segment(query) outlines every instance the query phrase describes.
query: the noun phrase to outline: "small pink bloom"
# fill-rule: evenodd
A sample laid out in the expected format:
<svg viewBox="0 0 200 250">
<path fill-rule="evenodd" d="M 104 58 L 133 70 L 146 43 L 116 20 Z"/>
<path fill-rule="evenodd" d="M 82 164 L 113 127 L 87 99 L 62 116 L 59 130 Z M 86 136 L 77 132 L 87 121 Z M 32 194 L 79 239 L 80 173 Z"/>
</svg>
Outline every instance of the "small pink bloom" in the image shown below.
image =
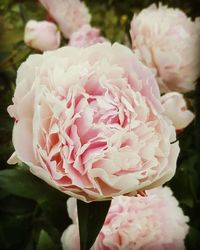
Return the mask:
<svg viewBox="0 0 200 250">
<path fill-rule="evenodd" d="M 42 51 L 57 49 L 59 47 L 61 36 L 60 38 L 60 33 L 57 27 L 54 23 L 43 21 L 38 22 L 33 20 L 29 20 L 31 21 L 28 21 L 25 28 L 24 39 L 26 45 L 37 50 Z"/>
<path fill-rule="evenodd" d="M 43 5 L 54 20 L 57 23 L 65 38 L 69 38 L 71 34 L 79 29 L 82 25 L 90 23 L 91 17 L 88 10 L 88 9 L 85 4 L 85 3 L 79 0 L 40 0 L 41 4 Z"/>
<path fill-rule="evenodd" d="M 186 92 L 194 89 L 195 82 L 200 75 L 200 18 L 197 18 L 193 21 L 185 15 L 185 13 L 178 9 L 169 8 L 160 4 L 158 7 L 154 4 L 143 10 L 138 14 L 134 15 L 133 19 L 132 19 L 130 32 L 132 41 L 132 46 L 134 51 L 138 57 L 145 65 L 149 67 L 157 78 L 158 84 L 159 82 L 161 92 L 177 91 L 182 92 Z"/>
<path fill-rule="evenodd" d="M 106 40 L 104 37 L 100 36 L 100 30 L 96 28 L 92 27 L 89 25 L 83 25 L 82 27 L 75 32 L 70 36 L 69 44 L 70 46 L 79 47 L 87 47 L 94 44 L 99 43 L 105 42 Z"/>
<path fill-rule="evenodd" d="M 138 191 L 161 185 L 167 181 L 174 175 L 179 148 L 178 143 L 171 143 L 176 140 L 175 129 L 167 117 L 162 114 L 163 110 L 160 100 L 159 90 L 151 71 L 142 64 L 127 47 L 119 44 L 102 43 L 85 48 L 78 48 L 67 46 L 54 51 L 49 51 L 41 55 L 31 55 L 21 66 L 18 71 L 16 88 L 12 105 L 8 107 L 9 114 L 18 121 L 14 126 L 13 133 L 13 142 L 17 158 L 28 165 L 33 173 L 54 187 L 65 193 L 86 201 L 110 199 L 121 194 L 130 195 L 136 195 Z"/>
<path fill-rule="evenodd" d="M 184 216 L 182 209 L 178 206 L 178 202 L 168 187 L 149 190 L 146 197 L 127 197 L 123 196 L 115 197 L 112 201 L 111 206 L 107 215 L 103 226 L 91 250 L 145 250 L 143 249 L 154 250 L 166 249 L 169 250 L 185 250 L 184 240 L 189 228 L 187 224 L 188 220 L 188 216 Z M 76 199 L 71 198 L 67 200 L 68 213 L 73 223 L 64 232 L 61 239 L 63 250 L 79 250 L 79 237 L 78 222 L 76 204 Z"/>
<path fill-rule="evenodd" d="M 161 101 L 165 111 L 164 112 L 164 113 L 172 122 L 176 129 L 177 130 L 179 131 L 186 127 L 191 123 L 194 118 L 194 114 L 189 110 L 187 108 L 186 102 L 184 99 L 183 95 L 177 92 L 171 92 L 166 94 L 161 97 Z"/>
</svg>

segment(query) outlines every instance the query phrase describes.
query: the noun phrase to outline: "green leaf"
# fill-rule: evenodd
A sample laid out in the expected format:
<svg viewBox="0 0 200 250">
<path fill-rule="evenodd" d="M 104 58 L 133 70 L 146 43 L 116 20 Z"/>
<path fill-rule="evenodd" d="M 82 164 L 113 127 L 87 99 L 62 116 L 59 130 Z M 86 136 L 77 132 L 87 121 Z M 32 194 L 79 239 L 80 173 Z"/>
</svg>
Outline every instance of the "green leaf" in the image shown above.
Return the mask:
<svg viewBox="0 0 200 250">
<path fill-rule="evenodd" d="M 0 240 L 2 249 L 10 249 L 11 246 L 21 243 L 25 239 L 27 238 L 30 232 L 30 228 L 32 220 L 31 219 L 31 214 L 24 214 L 20 215 L 14 214 L 10 215 L 5 213 L 0 215 L 0 222 L 1 220 L 0 229 Z M 18 249 L 20 248 L 15 248 Z"/>
<path fill-rule="evenodd" d="M 199 250 L 200 242 L 200 231 L 193 227 L 190 227 L 189 233 L 186 238 L 186 243 L 185 241 L 187 249 L 194 250 Z"/>
<path fill-rule="evenodd" d="M 77 204 L 78 216 L 79 224 L 80 244 L 80 249 L 83 250 L 89 250 L 92 246 L 96 239 L 103 225 L 104 221 L 109 209 L 111 203 L 110 199 L 109 201 L 94 202 L 88 203 L 82 202 L 84 201 L 77 200 Z"/>
<path fill-rule="evenodd" d="M 56 248 L 55 244 L 54 243 L 50 237 L 46 232 L 47 231 L 41 230 L 39 238 L 38 243 L 36 250 L 55 250 Z"/>
<path fill-rule="evenodd" d="M 0 199 L 2 199 L 8 196 L 9 194 L 10 193 L 2 189 L 0 189 Z"/>
<path fill-rule="evenodd" d="M 0 212 L 9 213 L 18 215 L 27 213 L 31 213 L 34 209 L 36 204 L 33 200 L 23 198 L 12 195 L 10 195 L 1 200 Z"/>
<path fill-rule="evenodd" d="M 66 201 L 69 197 L 67 195 L 53 188 L 29 172 L 28 166 L 19 167 L 12 169 L 7 169 L 0 171 L 0 188 L 5 191 L 18 196 L 25 198 L 31 199 L 37 202 L 42 210 L 45 214 L 48 219 L 48 221 L 52 223 L 55 227 L 59 229 L 59 231 L 63 231 L 67 226 L 70 222 L 67 215 L 66 205 Z"/>
<path fill-rule="evenodd" d="M 6 191 L 11 193 L 22 197 L 36 200 L 40 203 L 42 203 L 46 200 L 52 200 L 50 201 L 57 200 L 66 201 L 68 197 L 68 196 L 63 193 L 58 191 L 51 187 L 43 181 L 31 174 L 27 166 L 19 167 L 19 166 L 13 169 L 7 169 L 0 171 L 0 188 L 1 188 Z"/>
</svg>

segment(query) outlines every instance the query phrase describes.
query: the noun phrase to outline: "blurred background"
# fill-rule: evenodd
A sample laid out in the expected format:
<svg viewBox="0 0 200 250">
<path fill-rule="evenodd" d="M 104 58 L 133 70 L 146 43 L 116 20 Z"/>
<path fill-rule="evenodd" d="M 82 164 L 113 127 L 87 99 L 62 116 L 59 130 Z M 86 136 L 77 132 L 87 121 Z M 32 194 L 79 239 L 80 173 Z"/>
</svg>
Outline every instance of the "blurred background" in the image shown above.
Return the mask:
<svg viewBox="0 0 200 250">
<path fill-rule="evenodd" d="M 24 29 L 26 22 L 31 19 L 43 20 L 48 16 L 38 1 L 34 0 L 1 0 L 0 5 L 0 122 L 0 236 L 0 249 L 5 250 L 35 250 L 61 249 L 60 241 L 60 237 L 63 231 L 70 222 L 67 215 L 66 206 L 66 202 L 67 196 L 53 189 L 46 184 L 29 173 L 26 166 L 21 165 L 17 166 L 13 166 L 7 165 L 6 161 L 13 152 L 12 141 L 12 131 L 13 121 L 9 116 L 7 112 L 7 107 L 11 102 L 15 86 L 17 67 L 26 59 L 28 55 L 36 52 L 26 46 L 23 41 Z M 187 249 L 196 250 L 200 250 L 200 81 L 194 92 L 187 93 L 187 97 L 195 112 L 196 118 L 191 125 L 177 136 L 180 142 L 181 152 L 178 161 L 177 171 L 175 176 L 167 185 L 171 187 L 185 214 L 189 216 L 190 220 L 190 230 L 186 240 Z M 130 22 L 134 14 L 153 3 L 157 3 L 160 1 L 140 0 L 126 0 L 122 1 L 114 0 L 84 0 L 92 16 L 92 25 L 99 28 L 104 36 L 113 42 L 116 41 L 129 45 L 130 43 L 129 31 L 130 27 Z M 178 7 L 193 18 L 200 16 L 200 0 L 169 0 L 161 2 L 171 7 Z M 67 44 L 63 39 L 62 44 Z"/>
</svg>

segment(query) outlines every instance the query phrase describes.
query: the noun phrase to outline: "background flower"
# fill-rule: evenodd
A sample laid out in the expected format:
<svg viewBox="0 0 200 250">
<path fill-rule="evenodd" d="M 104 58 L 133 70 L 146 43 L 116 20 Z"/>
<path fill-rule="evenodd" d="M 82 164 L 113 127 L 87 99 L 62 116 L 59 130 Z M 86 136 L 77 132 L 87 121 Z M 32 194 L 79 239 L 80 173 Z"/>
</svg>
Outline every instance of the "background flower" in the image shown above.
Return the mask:
<svg viewBox="0 0 200 250">
<path fill-rule="evenodd" d="M 31 171 L 51 185 L 68 194 L 87 201 L 109 199 L 120 194 L 135 195 L 137 191 L 160 185 L 167 181 L 174 175 L 179 148 L 178 144 L 175 140 L 175 130 L 168 119 L 163 114 L 158 87 L 150 71 L 140 63 L 129 49 L 117 43 L 112 46 L 108 43 L 103 43 L 84 48 L 64 47 L 55 51 L 45 53 L 41 55 L 30 56 L 26 62 L 22 64 L 18 71 L 17 84 L 12 105 L 8 107 L 9 114 L 16 120 L 13 131 L 13 143 L 18 158 L 30 166 Z"/>
<path fill-rule="evenodd" d="M 194 118 L 194 114 L 189 110 L 187 109 L 187 105 L 185 100 L 184 99 L 183 95 L 177 92 L 171 92 L 166 94 L 161 97 L 161 102 L 165 110 L 164 112 L 166 116 L 170 119 L 177 130 L 180 130 L 184 128 L 190 124 Z"/>
<path fill-rule="evenodd" d="M 39 0 L 42 4 L 47 10 L 50 15 L 55 21 L 57 23 L 65 38 L 69 38 L 71 34 L 79 29 L 82 25 L 87 24 L 90 22 L 91 17 L 89 13 L 88 9 L 85 4 L 85 3 L 79 0 Z"/>
<path fill-rule="evenodd" d="M 177 250 L 181 250 L 185 249 L 184 244 L 184 239 L 188 231 L 188 217 L 184 216 L 183 212 L 179 206 L 177 201 L 168 187 L 159 188 L 147 191 L 147 197 L 130 197 L 120 196 L 113 199 L 108 213 L 103 226 L 91 250 L 130 250 L 128 249 L 137 250 L 141 249 L 156 250 L 160 249 Z M 63 233 L 61 240 L 64 250 L 79 250 L 79 239 L 78 222 L 76 206 L 76 201 L 73 197 L 67 200 L 68 213 L 73 223 Z"/>
<path fill-rule="evenodd" d="M 160 4 L 158 8 L 154 4 L 143 10 L 138 14 L 134 15 L 133 19 L 132 19 L 130 32 L 132 41 L 132 46 L 134 51 L 141 61 L 150 68 L 157 78 L 161 92 L 167 92 L 171 90 L 183 92 L 186 92 L 194 89 L 194 83 L 200 75 L 200 19 L 197 18 L 193 21 L 185 15 L 185 13 L 178 9 L 169 8 Z"/>
<path fill-rule="evenodd" d="M 60 44 L 60 39 L 61 39 L 59 30 L 58 30 L 57 26 L 53 23 L 45 21 L 40 21 L 38 22 L 34 20 L 29 20 L 31 21 L 28 21 L 25 28 L 24 37 L 24 41 L 26 45 L 32 48 L 36 49 L 40 51 L 52 50 L 58 48 Z"/>
<path fill-rule="evenodd" d="M 75 32 L 70 36 L 69 44 L 70 46 L 79 47 L 87 47 L 94 44 L 99 43 L 105 42 L 106 40 L 104 37 L 100 36 L 100 30 L 96 28 L 92 27 L 89 25 L 83 25 L 82 27 Z"/>
</svg>

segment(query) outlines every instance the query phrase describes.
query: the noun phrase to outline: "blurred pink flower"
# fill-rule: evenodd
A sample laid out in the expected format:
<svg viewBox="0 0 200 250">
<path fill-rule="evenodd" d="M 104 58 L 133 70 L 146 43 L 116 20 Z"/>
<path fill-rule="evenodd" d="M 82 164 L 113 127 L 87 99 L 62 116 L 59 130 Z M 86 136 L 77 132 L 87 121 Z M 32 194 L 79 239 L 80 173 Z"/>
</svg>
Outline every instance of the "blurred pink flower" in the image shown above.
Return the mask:
<svg viewBox="0 0 200 250">
<path fill-rule="evenodd" d="M 194 83 L 200 75 L 200 19 L 196 18 L 194 22 L 184 14 L 185 13 L 178 9 L 169 8 L 160 4 L 158 8 L 154 4 L 143 10 L 138 14 L 134 15 L 131 25 L 130 33 L 132 40 L 132 46 L 135 53 L 142 62 L 152 70 L 159 83 L 161 92 L 167 92 L 172 90 L 182 92 L 186 92 L 194 89 L 195 84 Z"/>
<path fill-rule="evenodd" d="M 151 188 L 162 184 L 169 180 L 174 175 L 179 148 L 178 143 L 171 143 L 176 140 L 175 129 L 167 118 L 162 115 L 163 110 L 160 100 L 160 93 L 155 80 L 149 69 L 143 66 L 128 48 L 119 44 L 102 43 L 85 48 L 76 48 L 67 46 L 51 52 L 47 52 L 42 55 L 32 55 L 21 66 L 18 71 L 16 88 L 12 105 L 8 107 L 9 114 L 16 120 L 13 131 L 13 142 L 18 159 L 28 164 L 33 173 L 54 187 L 68 194 L 86 201 L 109 199 L 120 194 L 135 195 L 137 191 Z"/>
<path fill-rule="evenodd" d="M 104 37 L 100 36 L 100 30 L 96 28 L 92 27 L 89 25 L 83 25 L 82 27 L 75 32 L 70 36 L 69 44 L 70 46 L 79 47 L 87 47 L 94 44 L 99 43 L 105 42 L 106 40 Z"/>
<path fill-rule="evenodd" d="M 91 17 L 89 13 L 88 9 L 85 4 L 85 3 L 79 0 L 40 0 L 41 3 L 46 9 L 50 15 L 55 21 L 57 23 L 65 38 L 69 38 L 71 34 L 79 29 L 82 25 L 90 23 Z"/>
<path fill-rule="evenodd" d="M 188 220 L 188 216 L 184 216 L 182 209 L 178 206 L 178 202 L 172 194 L 171 190 L 167 187 L 159 188 L 147 191 L 147 197 L 130 197 L 120 196 L 113 199 L 108 213 L 103 226 L 91 250 L 159 250 L 163 249 L 170 250 L 185 250 L 184 240 L 189 228 L 187 224 Z M 79 237 L 78 222 L 76 204 L 76 199 L 71 198 L 67 200 L 68 213 L 73 223 L 64 232 L 61 239 L 63 250 L 79 250 Z"/>
<path fill-rule="evenodd" d="M 29 20 L 31 21 L 28 21 L 25 27 L 24 37 L 24 41 L 26 45 L 37 50 L 42 51 L 57 49 L 59 47 L 61 36 L 60 38 L 60 33 L 56 25 L 53 23 L 45 21 L 40 21 L 38 22 L 34 20 Z"/>
<path fill-rule="evenodd" d="M 194 118 L 194 114 L 189 110 L 187 109 L 187 105 L 185 100 L 184 99 L 183 95 L 177 92 L 171 92 L 166 94 L 161 97 L 161 101 L 165 111 L 164 112 L 165 115 L 170 119 L 177 130 L 180 130 L 184 128 L 190 124 Z"/>
</svg>

